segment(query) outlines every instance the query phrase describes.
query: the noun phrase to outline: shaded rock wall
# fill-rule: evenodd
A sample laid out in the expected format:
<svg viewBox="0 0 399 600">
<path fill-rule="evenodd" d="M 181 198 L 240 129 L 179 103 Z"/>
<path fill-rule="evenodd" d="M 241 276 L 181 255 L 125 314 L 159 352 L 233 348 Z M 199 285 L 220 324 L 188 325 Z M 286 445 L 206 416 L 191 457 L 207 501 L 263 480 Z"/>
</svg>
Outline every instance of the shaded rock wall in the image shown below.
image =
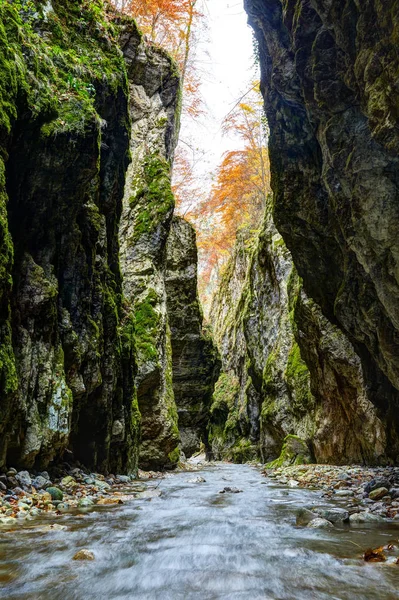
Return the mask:
<svg viewBox="0 0 399 600">
<path fill-rule="evenodd" d="M 202 441 L 207 447 L 207 428 L 209 417 L 209 410 L 215 383 L 220 370 L 220 365 L 215 346 L 211 338 L 202 331 L 203 317 L 198 297 L 197 284 L 197 267 L 198 261 L 195 229 L 181 217 L 174 216 L 167 244 L 166 277 L 167 310 L 171 333 L 173 377 L 173 386 L 178 415 L 178 425 L 181 438 L 181 448 L 187 458 L 199 450 Z"/>
<path fill-rule="evenodd" d="M 268 208 L 260 234 L 254 239 L 242 233 L 212 306 L 211 319 L 215 327 L 215 338 L 222 355 L 223 373 L 216 386 L 211 412 L 210 443 L 216 458 L 228 458 L 239 462 L 259 457 L 266 462 L 279 457 L 286 435 L 296 435 L 306 442 L 311 453 L 318 462 L 336 463 L 363 462 L 377 463 L 386 460 L 386 421 L 382 422 L 368 396 L 359 358 L 344 335 L 323 316 L 319 307 L 307 297 L 293 265 L 291 256 L 275 227 Z"/>
<path fill-rule="evenodd" d="M 399 112 L 399 51 L 398 4 L 396 0 L 349 0 L 340 2 L 327 0 L 246 0 L 245 5 L 259 42 L 263 93 L 271 133 L 270 152 L 275 222 L 291 252 L 306 291 L 320 306 L 325 316 L 345 332 L 361 359 L 367 394 L 386 423 L 387 451 L 392 458 L 398 459 L 399 401 L 399 341 L 398 266 Z"/>
<path fill-rule="evenodd" d="M 102 470 L 134 470 L 137 461 L 138 421 L 133 382 L 134 376 L 133 348 L 122 315 L 122 294 L 116 233 L 122 206 L 123 187 L 128 159 L 129 122 L 127 81 L 123 58 L 115 40 L 116 32 L 96 6 L 82 7 L 80 2 L 51 0 L 44 9 L 41 2 L 21 8 L 11 2 L 0 5 L 1 83 L 0 118 L 1 223 L 0 396 L 0 462 L 24 466 L 44 466 L 62 453 L 68 443 L 75 456 L 90 467 Z"/>
</svg>

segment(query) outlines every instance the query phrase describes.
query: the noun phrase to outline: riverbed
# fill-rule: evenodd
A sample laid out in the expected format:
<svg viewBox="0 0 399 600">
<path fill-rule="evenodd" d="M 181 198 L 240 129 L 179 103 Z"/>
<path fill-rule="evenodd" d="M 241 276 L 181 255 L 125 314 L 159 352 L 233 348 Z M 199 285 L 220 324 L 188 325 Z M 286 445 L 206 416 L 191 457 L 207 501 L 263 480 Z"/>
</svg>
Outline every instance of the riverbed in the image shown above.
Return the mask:
<svg viewBox="0 0 399 600">
<path fill-rule="evenodd" d="M 366 564 L 361 556 L 367 548 L 386 544 L 399 537 L 399 524 L 343 526 L 326 531 L 295 526 L 296 511 L 301 507 L 338 505 L 323 499 L 320 492 L 282 486 L 264 478 L 258 469 L 252 466 L 218 463 L 196 473 L 182 472 L 151 482 L 154 497 L 133 500 L 116 507 L 97 507 L 84 516 L 73 514 L 58 517 L 56 523 L 67 528 L 48 532 L 44 526 L 56 521 L 35 521 L 16 531 L 0 533 L 0 598 L 11 600 L 191 600 L 310 600 L 390 600 L 399 599 L 399 565 L 383 563 Z M 73 557 L 79 549 L 89 549 L 96 558 L 92 561 L 74 561 Z M 219 493 L 224 487 L 238 487 L 242 493 Z"/>
</svg>

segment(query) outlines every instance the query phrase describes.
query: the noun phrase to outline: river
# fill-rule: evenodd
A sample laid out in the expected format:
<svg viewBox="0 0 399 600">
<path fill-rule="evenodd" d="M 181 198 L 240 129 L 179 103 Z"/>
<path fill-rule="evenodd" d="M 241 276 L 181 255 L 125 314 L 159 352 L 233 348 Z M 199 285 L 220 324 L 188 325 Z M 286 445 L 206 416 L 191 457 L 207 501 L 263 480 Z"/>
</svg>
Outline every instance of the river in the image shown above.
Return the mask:
<svg viewBox="0 0 399 600">
<path fill-rule="evenodd" d="M 295 488 L 289 489 L 265 479 L 254 466 L 219 463 L 196 473 L 179 473 L 149 484 L 162 494 L 151 499 L 133 500 L 117 507 L 98 507 L 83 518 L 75 514 L 58 517 L 57 523 L 68 526 L 64 531 L 39 532 L 31 529 L 33 522 L 18 531 L 0 533 L 0 597 L 9 600 L 239 600 L 378 600 L 399 599 L 399 565 L 363 563 L 362 552 L 367 548 L 385 544 L 399 535 L 399 525 L 343 527 L 332 530 L 316 530 L 295 527 L 295 510 L 302 506 L 327 505 L 318 492 Z M 94 553 L 96 560 L 83 562 L 71 560 L 76 551 L 86 547 Z M 243 493 L 219 493 L 226 485 L 241 488 Z M 189 482 L 201 475 L 206 481 L 201 483 Z"/>
</svg>

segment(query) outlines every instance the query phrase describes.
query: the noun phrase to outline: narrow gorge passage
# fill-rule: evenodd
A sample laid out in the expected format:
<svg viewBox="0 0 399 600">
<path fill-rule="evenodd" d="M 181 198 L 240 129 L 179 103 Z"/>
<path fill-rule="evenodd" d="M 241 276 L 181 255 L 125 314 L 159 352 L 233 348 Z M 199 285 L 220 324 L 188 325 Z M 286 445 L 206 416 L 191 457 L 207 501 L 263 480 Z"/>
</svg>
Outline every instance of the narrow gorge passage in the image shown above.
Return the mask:
<svg viewBox="0 0 399 600">
<path fill-rule="evenodd" d="M 346 526 L 325 530 L 295 527 L 295 512 L 303 506 L 328 507 L 341 505 L 323 500 L 319 492 L 288 488 L 265 479 L 254 466 L 217 463 L 198 472 L 183 472 L 150 482 L 150 487 L 161 496 L 150 499 L 132 500 L 122 507 L 99 507 L 81 520 L 76 514 L 59 517 L 57 524 L 66 526 L 66 530 L 42 533 L 29 529 L 1 535 L 0 575 L 3 582 L 0 597 L 9 600 L 92 600 L 97 599 L 134 600 L 332 600 L 394 600 L 398 598 L 399 573 L 395 565 L 364 564 L 360 548 L 387 544 L 397 532 L 395 526 L 387 524 L 377 530 L 365 524 L 350 529 Z M 91 548 L 97 559 L 92 562 L 73 561 L 72 557 L 80 548 Z M 242 493 L 219 493 L 226 487 L 240 488 Z M 48 519 L 36 524 L 50 523 Z"/>
</svg>

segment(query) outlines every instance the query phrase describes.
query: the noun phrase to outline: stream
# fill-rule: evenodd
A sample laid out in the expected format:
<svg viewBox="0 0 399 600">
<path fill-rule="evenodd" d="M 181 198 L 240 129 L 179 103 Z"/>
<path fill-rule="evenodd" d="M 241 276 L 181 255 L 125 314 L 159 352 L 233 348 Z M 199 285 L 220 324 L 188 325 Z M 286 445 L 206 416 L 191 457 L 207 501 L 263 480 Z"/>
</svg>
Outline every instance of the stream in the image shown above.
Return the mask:
<svg viewBox="0 0 399 600">
<path fill-rule="evenodd" d="M 332 506 L 322 499 L 320 492 L 282 486 L 265 479 L 254 466 L 217 463 L 199 472 L 181 472 L 161 480 L 151 480 L 149 485 L 162 492 L 159 497 L 129 501 L 118 507 L 97 507 L 83 518 L 75 514 L 60 516 L 56 523 L 68 526 L 66 530 L 42 532 L 31 529 L 41 523 L 34 521 L 17 531 L 0 533 L 0 597 L 9 600 L 141 600 L 200 600 L 307 600 L 311 599 L 370 600 L 399 598 L 399 566 L 381 563 L 367 564 L 361 558 L 365 549 L 385 544 L 399 535 L 399 524 L 334 528 L 334 530 L 316 530 L 295 527 L 295 512 L 301 506 Z M 95 561 L 75 561 L 71 558 L 81 548 L 91 549 L 95 556 Z M 242 488 L 243 493 L 219 493 L 225 486 Z M 200 483 L 188 482 L 200 476 L 207 481 Z"/>
</svg>

